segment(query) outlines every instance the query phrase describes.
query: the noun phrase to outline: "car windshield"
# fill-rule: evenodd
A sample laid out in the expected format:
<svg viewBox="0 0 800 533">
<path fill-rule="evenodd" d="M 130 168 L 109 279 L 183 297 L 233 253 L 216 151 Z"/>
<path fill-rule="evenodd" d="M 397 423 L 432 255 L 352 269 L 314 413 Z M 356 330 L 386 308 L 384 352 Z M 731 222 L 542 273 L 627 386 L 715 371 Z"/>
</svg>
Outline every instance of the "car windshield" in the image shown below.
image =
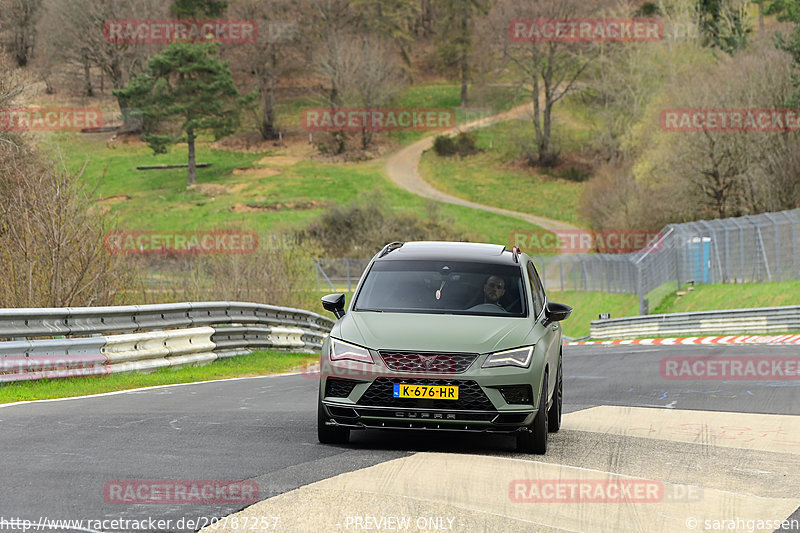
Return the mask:
<svg viewBox="0 0 800 533">
<path fill-rule="evenodd" d="M 393 260 L 373 263 L 354 304 L 354 311 L 400 312 L 523 317 L 527 316 L 527 307 L 521 269 L 517 266 L 469 262 L 418 260 Z"/>
</svg>

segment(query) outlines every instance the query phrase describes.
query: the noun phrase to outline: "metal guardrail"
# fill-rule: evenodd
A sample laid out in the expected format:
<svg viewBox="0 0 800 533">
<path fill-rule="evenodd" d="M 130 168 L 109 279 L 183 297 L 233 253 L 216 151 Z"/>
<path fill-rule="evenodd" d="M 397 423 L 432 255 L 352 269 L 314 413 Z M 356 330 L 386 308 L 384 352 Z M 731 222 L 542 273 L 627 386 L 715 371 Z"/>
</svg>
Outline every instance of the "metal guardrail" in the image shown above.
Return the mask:
<svg viewBox="0 0 800 533">
<path fill-rule="evenodd" d="M 334 321 L 326 317 L 304 310 L 241 302 L 190 302 L 170 304 L 103 307 L 20 309 L 0 309 L 0 338 L 8 339 L 0 342 L 0 382 L 106 374 L 130 371 L 145 371 L 165 367 L 209 362 L 221 357 L 230 357 L 258 347 L 312 353 L 319 350 Z"/>
<path fill-rule="evenodd" d="M 592 339 L 620 339 L 662 337 L 681 335 L 696 336 L 711 334 L 741 334 L 800 331 L 800 306 L 727 310 L 640 316 L 603 320 L 591 321 L 590 330 Z"/>
</svg>

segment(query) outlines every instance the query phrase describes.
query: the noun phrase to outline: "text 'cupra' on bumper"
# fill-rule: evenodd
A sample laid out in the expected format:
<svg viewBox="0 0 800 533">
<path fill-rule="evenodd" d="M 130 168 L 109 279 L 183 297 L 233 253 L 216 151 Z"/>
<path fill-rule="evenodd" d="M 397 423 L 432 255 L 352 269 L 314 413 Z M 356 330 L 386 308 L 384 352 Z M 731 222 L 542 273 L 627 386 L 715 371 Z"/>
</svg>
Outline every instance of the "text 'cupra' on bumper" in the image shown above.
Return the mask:
<svg viewBox="0 0 800 533">
<path fill-rule="evenodd" d="M 435 409 L 361 406 L 357 405 L 345 405 L 324 401 L 322 402 L 330 418 L 330 424 L 354 429 L 424 429 L 478 432 L 513 433 L 530 425 L 536 412 L 532 410 L 509 412 L 500 412 L 492 410 L 478 411 Z"/>
</svg>

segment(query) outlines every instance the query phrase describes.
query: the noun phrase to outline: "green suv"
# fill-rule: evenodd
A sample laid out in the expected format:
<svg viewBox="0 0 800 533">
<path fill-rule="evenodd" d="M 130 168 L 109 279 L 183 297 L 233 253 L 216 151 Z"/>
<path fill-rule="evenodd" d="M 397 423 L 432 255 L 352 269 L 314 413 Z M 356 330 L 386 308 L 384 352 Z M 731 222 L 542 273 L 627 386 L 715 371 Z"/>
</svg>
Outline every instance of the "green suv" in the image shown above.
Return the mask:
<svg viewBox="0 0 800 533">
<path fill-rule="evenodd" d="M 441 430 L 516 434 L 518 451 L 545 454 L 548 433 L 560 430 L 562 397 L 562 358 L 560 321 L 569 317 L 572 308 L 548 301 L 532 259 L 518 250 L 490 244 L 438 242 L 390 243 L 369 262 L 346 312 L 343 293 L 323 297 L 323 306 L 339 318 L 322 347 L 318 412 L 318 438 L 321 443 L 346 443 L 352 429 Z"/>
</svg>

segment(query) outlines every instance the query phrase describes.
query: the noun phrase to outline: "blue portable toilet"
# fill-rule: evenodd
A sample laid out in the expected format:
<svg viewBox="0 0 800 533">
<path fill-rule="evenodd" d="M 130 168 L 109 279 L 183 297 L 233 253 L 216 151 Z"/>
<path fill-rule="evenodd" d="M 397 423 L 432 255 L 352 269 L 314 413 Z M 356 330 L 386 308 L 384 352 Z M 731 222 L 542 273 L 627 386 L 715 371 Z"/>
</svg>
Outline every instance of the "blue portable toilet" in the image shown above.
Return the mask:
<svg viewBox="0 0 800 533">
<path fill-rule="evenodd" d="M 689 240 L 690 270 L 693 276 L 693 280 L 697 283 L 711 283 L 711 237 L 696 237 Z"/>
</svg>

